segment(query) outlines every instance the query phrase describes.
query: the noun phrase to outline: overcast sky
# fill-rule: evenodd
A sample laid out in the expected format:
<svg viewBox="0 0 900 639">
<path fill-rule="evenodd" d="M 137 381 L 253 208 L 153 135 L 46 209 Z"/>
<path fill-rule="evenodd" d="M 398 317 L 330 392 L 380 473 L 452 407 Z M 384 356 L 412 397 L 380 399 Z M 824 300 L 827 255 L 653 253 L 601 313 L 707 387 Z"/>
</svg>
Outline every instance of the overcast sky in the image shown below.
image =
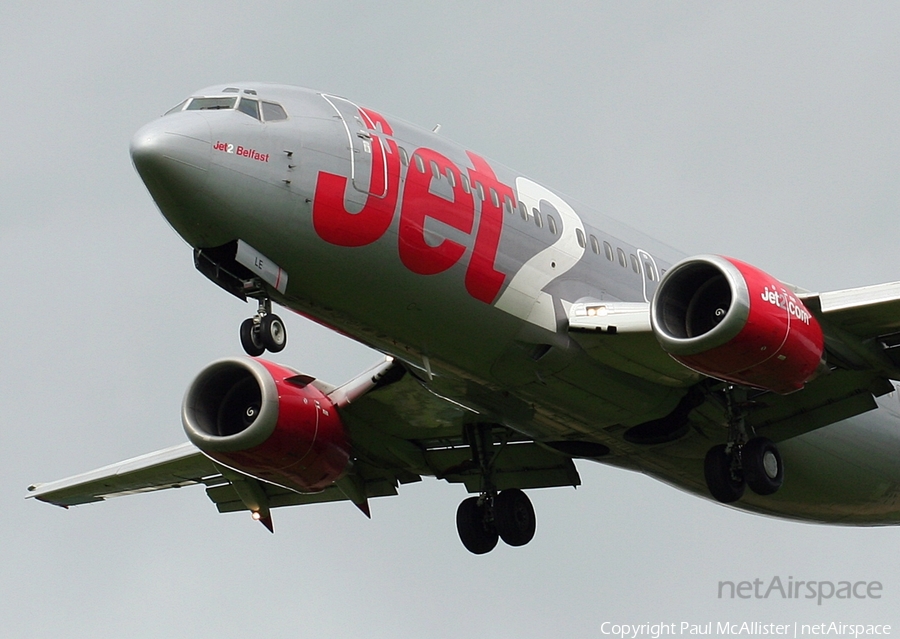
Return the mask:
<svg viewBox="0 0 900 639">
<path fill-rule="evenodd" d="M 768 519 L 717 506 L 637 474 L 581 463 L 582 488 L 532 491 L 539 527 L 531 545 L 475 557 L 462 548 L 453 521 L 464 489 L 433 480 L 403 487 L 400 496 L 373 501 L 371 522 L 348 503 L 276 510 L 274 537 L 245 513 L 219 516 L 201 487 L 126 498 L 65 511 L 23 498 L 28 483 L 53 480 L 184 441 L 179 415 L 182 391 L 208 361 L 240 352 L 237 325 L 254 311 L 208 282 L 192 266 L 190 249 L 164 222 L 131 165 L 127 147 L 133 132 L 202 86 L 244 80 L 274 81 L 326 90 L 426 127 L 443 124 L 440 133 L 689 253 L 714 252 L 740 257 L 808 290 L 827 290 L 900 279 L 900 48 L 898 3 L 637 3 L 388 2 L 42 3 L 5 0 L 0 11 L 0 247 L 0 348 L 0 637 L 518 637 L 599 637 L 601 623 L 741 621 L 890 623 L 900 633 L 900 530 L 813 526 Z M 291 342 L 276 359 L 325 380 L 340 383 L 377 359 L 377 354 L 285 312 Z M 718 600 L 718 581 L 775 577 L 785 579 L 882 581 L 883 599 L 859 601 Z"/>
</svg>

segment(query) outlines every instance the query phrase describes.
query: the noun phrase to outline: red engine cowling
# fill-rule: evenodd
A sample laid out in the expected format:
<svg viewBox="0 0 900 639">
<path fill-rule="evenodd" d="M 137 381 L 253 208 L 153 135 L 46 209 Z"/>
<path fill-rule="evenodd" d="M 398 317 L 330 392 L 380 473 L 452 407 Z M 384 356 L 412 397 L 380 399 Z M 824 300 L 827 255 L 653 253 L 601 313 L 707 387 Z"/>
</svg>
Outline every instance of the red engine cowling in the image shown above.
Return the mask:
<svg viewBox="0 0 900 639">
<path fill-rule="evenodd" d="M 781 282 L 755 267 L 734 259 L 720 256 L 705 255 L 686 259 L 673 266 L 663 277 L 651 304 L 651 325 L 663 349 L 678 361 L 692 369 L 715 378 L 785 394 L 798 390 L 813 377 L 822 362 L 824 343 L 821 327 L 801 301 Z"/>
<path fill-rule="evenodd" d="M 350 447 L 346 432 L 335 407 L 326 395 L 309 383 L 312 379 L 282 366 L 264 360 L 239 357 L 219 360 L 209 365 L 195 378 L 185 395 L 182 410 L 183 425 L 189 440 L 211 458 L 225 465 L 260 479 L 305 492 L 320 491 L 342 476 L 348 465 Z"/>
</svg>

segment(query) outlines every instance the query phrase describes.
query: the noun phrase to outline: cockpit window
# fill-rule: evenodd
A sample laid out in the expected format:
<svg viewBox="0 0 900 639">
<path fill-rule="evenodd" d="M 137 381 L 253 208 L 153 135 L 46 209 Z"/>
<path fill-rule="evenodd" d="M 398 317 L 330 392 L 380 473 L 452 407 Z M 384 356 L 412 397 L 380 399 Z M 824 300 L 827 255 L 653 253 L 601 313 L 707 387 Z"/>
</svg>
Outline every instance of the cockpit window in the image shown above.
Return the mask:
<svg viewBox="0 0 900 639">
<path fill-rule="evenodd" d="M 264 119 L 268 122 L 287 119 L 287 114 L 281 105 L 263 101 L 262 104 L 262 110 Z"/>
<path fill-rule="evenodd" d="M 176 106 L 168 110 L 164 115 L 168 115 L 182 110 L 188 100 L 184 100 Z"/>
<path fill-rule="evenodd" d="M 238 106 L 238 110 L 256 119 L 260 119 L 259 110 L 259 101 L 243 97 L 242 97 Z"/>
<path fill-rule="evenodd" d="M 230 109 L 234 108 L 237 98 L 235 97 L 205 97 L 203 98 L 193 98 L 188 105 L 186 110 L 217 110 Z"/>
<path fill-rule="evenodd" d="M 264 120 L 268 122 L 287 120 L 288 116 L 285 110 L 280 104 L 264 101 L 260 104 L 259 100 L 245 96 L 221 96 L 219 97 L 200 97 L 190 98 L 169 110 L 165 115 L 184 110 L 230 110 L 235 109 L 258 120 Z"/>
</svg>

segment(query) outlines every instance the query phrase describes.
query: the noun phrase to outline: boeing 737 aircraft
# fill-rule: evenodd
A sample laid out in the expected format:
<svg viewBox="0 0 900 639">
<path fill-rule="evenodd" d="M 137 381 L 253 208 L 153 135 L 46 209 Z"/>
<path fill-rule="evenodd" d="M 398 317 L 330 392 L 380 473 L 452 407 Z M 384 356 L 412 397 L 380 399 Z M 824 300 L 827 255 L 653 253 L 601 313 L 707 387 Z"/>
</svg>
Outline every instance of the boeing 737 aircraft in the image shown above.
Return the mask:
<svg viewBox="0 0 900 639">
<path fill-rule="evenodd" d="M 510 169 L 435 134 L 334 95 L 280 85 L 238 83 L 202 89 L 135 134 L 130 147 L 134 165 L 164 217 L 193 248 L 194 265 L 208 279 L 239 299 L 256 301 L 259 309 L 239 327 L 244 355 L 212 362 L 192 381 L 183 400 L 182 421 L 189 442 L 63 480 L 29 486 L 29 497 L 66 507 L 133 493 L 202 483 L 220 512 L 247 511 L 272 530 L 271 508 L 347 499 L 368 515 L 370 498 L 397 494 L 398 486 L 430 476 L 465 485 L 469 494 L 456 511 L 460 540 L 471 553 L 488 553 L 499 541 L 521 547 L 535 535 L 535 513 L 523 489 L 579 485 L 574 457 L 639 471 L 684 490 L 752 511 L 793 519 L 859 525 L 900 523 L 900 408 L 894 380 L 900 380 L 900 282 L 819 294 L 788 285 L 744 261 L 717 255 L 683 256 Z M 339 386 L 260 357 L 283 350 L 288 336 L 275 304 L 322 323 L 384 354 L 383 362 Z"/>
</svg>

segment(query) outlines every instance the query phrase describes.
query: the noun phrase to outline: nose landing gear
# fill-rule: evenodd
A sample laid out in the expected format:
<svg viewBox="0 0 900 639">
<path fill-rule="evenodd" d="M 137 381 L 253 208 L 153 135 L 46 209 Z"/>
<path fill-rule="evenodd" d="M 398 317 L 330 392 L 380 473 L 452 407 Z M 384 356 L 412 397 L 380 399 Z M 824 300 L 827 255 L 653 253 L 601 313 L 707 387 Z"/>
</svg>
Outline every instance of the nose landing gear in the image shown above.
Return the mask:
<svg viewBox="0 0 900 639">
<path fill-rule="evenodd" d="M 258 311 L 254 317 L 246 319 L 240 326 L 240 338 L 243 349 L 249 355 L 255 357 L 262 355 L 266 350 L 275 353 L 280 352 L 286 346 L 287 340 L 286 329 L 281 319 L 271 311 L 271 301 L 267 298 L 260 298 Z"/>
<path fill-rule="evenodd" d="M 739 387 L 731 387 L 726 391 L 727 409 L 729 429 L 728 443 L 715 446 L 708 451 L 704 461 L 704 476 L 711 495 L 721 503 L 731 503 L 740 499 L 746 486 L 759 495 L 771 495 L 780 488 L 784 480 L 784 470 L 782 458 L 775 444 L 765 437 L 748 437 L 745 421 L 747 403 L 746 390 Z"/>
</svg>

